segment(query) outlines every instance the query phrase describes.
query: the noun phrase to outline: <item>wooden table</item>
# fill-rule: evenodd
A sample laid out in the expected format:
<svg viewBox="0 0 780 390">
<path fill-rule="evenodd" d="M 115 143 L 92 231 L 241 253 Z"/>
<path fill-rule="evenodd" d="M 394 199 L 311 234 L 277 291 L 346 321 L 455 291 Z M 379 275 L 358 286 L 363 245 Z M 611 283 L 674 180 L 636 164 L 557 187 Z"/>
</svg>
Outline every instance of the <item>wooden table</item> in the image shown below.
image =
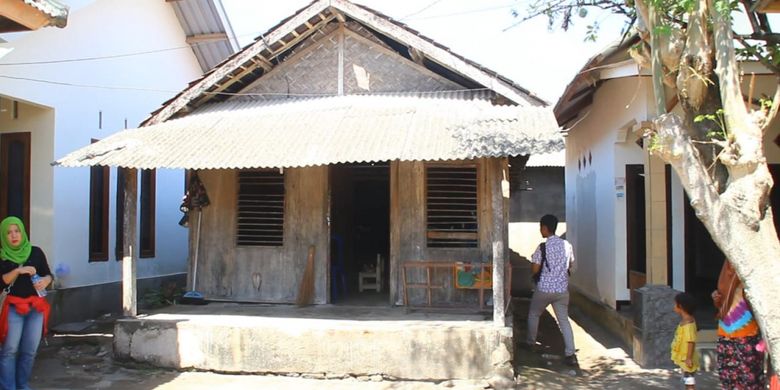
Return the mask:
<svg viewBox="0 0 780 390">
<path fill-rule="evenodd" d="M 408 289 L 425 289 L 427 297 L 427 307 L 432 306 L 432 289 L 443 289 L 447 287 L 443 284 L 435 285 L 432 281 L 433 269 L 447 269 L 452 274 L 453 282 L 452 288 L 467 289 L 475 289 L 479 291 L 480 310 L 484 310 L 485 303 L 484 298 L 484 290 L 492 290 L 492 263 L 474 263 L 442 261 L 407 261 L 402 263 L 403 297 L 403 302 L 405 306 L 409 306 L 408 295 Z M 458 268 L 465 270 L 466 267 L 480 267 L 479 280 L 475 282 L 473 286 L 462 286 L 458 284 L 457 277 Z M 407 277 L 407 269 L 425 269 L 426 277 L 426 283 L 409 283 Z M 509 297 L 511 290 L 511 264 L 507 261 L 505 279 L 507 282 L 505 288 L 506 297 Z M 491 275 L 489 283 L 484 276 Z M 511 299 L 505 299 L 508 305 Z"/>
</svg>

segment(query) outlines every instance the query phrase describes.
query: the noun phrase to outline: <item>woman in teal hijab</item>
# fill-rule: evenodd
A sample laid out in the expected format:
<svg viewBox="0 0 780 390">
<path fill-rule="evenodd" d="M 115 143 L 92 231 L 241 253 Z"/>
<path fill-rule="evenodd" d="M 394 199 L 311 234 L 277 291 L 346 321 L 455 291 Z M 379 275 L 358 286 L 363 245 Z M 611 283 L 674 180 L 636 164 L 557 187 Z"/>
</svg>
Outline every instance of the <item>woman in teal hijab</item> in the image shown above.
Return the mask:
<svg viewBox="0 0 780 390">
<path fill-rule="evenodd" d="M 7 217 L 0 222 L 0 287 L 8 292 L 0 311 L 0 341 L 3 345 L 0 349 L 0 389 L 29 389 L 28 382 L 41 336 L 45 333 L 50 307 L 44 296 L 47 287 L 53 280 L 45 255 L 41 249 L 30 244 L 23 222 L 17 217 Z M 37 280 L 33 284 L 33 276 L 38 276 Z"/>
</svg>

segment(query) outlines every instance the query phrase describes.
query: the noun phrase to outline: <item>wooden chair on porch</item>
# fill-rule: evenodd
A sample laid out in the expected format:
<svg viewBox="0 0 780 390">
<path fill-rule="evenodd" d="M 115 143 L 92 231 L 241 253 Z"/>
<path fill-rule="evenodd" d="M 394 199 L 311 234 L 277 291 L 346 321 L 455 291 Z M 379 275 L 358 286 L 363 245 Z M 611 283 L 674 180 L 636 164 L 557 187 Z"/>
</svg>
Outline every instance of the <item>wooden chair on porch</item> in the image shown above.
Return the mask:
<svg viewBox="0 0 780 390">
<path fill-rule="evenodd" d="M 382 287 L 382 268 L 383 266 L 381 254 L 377 254 L 376 261 L 376 265 L 373 271 L 367 271 L 359 272 L 358 276 L 359 292 L 362 292 L 367 289 L 374 290 L 381 293 Z"/>
</svg>

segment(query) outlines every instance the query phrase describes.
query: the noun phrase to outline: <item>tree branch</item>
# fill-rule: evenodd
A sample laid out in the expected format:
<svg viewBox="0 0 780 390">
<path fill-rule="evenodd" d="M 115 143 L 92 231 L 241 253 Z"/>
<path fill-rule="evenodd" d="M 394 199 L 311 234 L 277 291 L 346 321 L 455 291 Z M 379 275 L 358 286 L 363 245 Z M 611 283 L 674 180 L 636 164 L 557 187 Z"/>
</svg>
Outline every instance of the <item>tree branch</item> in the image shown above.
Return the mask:
<svg viewBox="0 0 780 390">
<path fill-rule="evenodd" d="M 723 107 L 727 130 L 733 134 L 744 133 L 749 136 L 758 136 L 750 133 L 750 127 L 744 124 L 751 122 L 747 110 L 744 104 L 738 71 L 739 67 L 736 59 L 731 26 L 731 18 L 728 10 L 723 10 L 724 6 L 714 5 L 710 7 L 715 44 L 716 64 L 717 62 L 716 72 L 719 77 L 721 100 Z M 751 148 L 746 152 L 751 156 L 755 156 L 757 151 L 751 149 L 753 145 L 740 145 L 741 148 Z"/>
<path fill-rule="evenodd" d="M 745 10 L 745 14 L 749 21 L 754 33 L 757 33 L 762 30 L 755 14 L 751 11 L 752 5 L 750 0 L 740 0 L 740 4 L 741 3 Z"/>
<path fill-rule="evenodd" d="M 735 35 L 735 39 L 736 39 L 744 46 L 751 51 L 752 55 L 753 55 L 765 66 L 770 70 L 777 75 L 780 75 L 780 67 L 775 65 L 767 58 L 759 53 L 757 49 L 751 45 L 744 39 L 739 35 Z"/>
<path fill-rule="evenodd" d="M 766 117 L 761 129 L 763 134 L 767 131 L 770 125 L 780 110 L 780 76 L 776 77 L 777 83 L 775 93 L 770 110 L 767 112 Z"/>
<path fill-rule="evenodd" d="M 689 27 L 687 31 L 687 39 L 684 51 L 681 56 L 677 83 L 678 94 L 683 102 L 688 105 L 696 111 L 702 106 L 708 91 L 708 78 L 712 70 L 712 43 L 707 32 L 707 22 L 706 17 L 708 10 L 706 0 L 698 0 L 689 16 Z"/>
</svg>

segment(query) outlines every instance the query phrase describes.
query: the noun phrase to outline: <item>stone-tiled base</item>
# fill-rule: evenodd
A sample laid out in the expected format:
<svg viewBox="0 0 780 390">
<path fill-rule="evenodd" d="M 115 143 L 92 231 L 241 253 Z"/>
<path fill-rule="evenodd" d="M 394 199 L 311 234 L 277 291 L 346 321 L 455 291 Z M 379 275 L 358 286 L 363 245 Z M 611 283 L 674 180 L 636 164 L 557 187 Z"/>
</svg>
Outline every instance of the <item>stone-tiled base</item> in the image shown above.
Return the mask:
<svg viewBox="0 0 780 390">
<path fill-rule="evenodd" d="M 673 364 L 670 359 L 670 347 L 676 328 L 681 318 L 674 311 L 674 297 L 680 292 L 664 285 L 647 285 L 636 290 L 637 303 L 634 308 L 634 320 L 635 330 L 633 346 L 633 359 L 644 368 L 672 368 Z"/>
</svg>

